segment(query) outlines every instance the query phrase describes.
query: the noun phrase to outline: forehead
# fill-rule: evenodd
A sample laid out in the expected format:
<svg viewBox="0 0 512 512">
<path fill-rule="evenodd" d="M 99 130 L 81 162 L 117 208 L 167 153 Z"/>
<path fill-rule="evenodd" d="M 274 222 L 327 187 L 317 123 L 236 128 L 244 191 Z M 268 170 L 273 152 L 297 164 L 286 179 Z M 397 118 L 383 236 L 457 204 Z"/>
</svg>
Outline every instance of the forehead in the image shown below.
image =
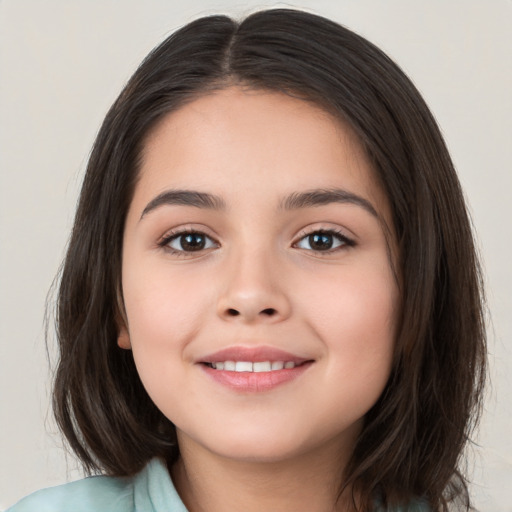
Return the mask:
<svg viewBox="0 0 512 512">
<path fill-rule="evenodd" d="M 331 151 L 342 148 L 345 156 L 363 155 L 362 147 L 358 139 L 349 126 L 312 102 L 295 98 L 282 93 L 261 89 L 253 89 L 237 86 L 232 86 L 225 89 L 217 90 L 197 98 L 165 116 L 149 133 L 143 146 L 143 162 L 146 163 L 160 152 L 165 152 L 163 146 L 172 140 L 173 144 L 183 147 L 183 143 L 188 141 L 202 144 L 203 149 L 214 149 L 220 142 L 252 145 L 263 144 L 262 149 L 268 149 L 270 145 L 275 151 L 278 144 L 281 153 L 285 154 L 288 149 L 297 149 L 297 142 L 306 152 L 315 146 L 322 145 L 324 151 L 329 144 Z M 307 139 L 309 145 L 303 145 Z M 224 147 L 225 152 L 230 148 Z"/>
<path fill-rule="evenodd" d="M 261 194 L 269 199 L 303 189 L 342 187 L 366 197 L 387 217 L 387 201 L 361 144 L 349 126 L 313 103 L 291 97 L 282 93 L 236 87 L 230 87 L 200 97 L 164 117 L 147 136 L 142 153 L 142 162 L 136 196 L 148 198 L 168 188 L 192 188 L 227 196 L 235 192 L 237 197 Z"/>
</svg>

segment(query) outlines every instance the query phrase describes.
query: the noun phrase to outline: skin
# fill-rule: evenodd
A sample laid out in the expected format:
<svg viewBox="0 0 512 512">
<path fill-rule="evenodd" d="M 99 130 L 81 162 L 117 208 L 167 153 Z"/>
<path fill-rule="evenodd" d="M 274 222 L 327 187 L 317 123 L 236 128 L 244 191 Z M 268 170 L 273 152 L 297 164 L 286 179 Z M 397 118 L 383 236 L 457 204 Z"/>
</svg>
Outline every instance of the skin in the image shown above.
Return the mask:
<svg viewBox="0 0 512 512">
<path fill-rule="evenodd" d="M 148 136 L 144 149 L 140 177 L 127 217 L 124 236 L 122 282 L 127 323 L 121 325 L 118 344 L 132 350 L 140 377 L 155 404 L 176 425 L 182 457 L 170 472 L 188 510 L 216 512 L 237 510 L 314 511 L 351 510 L 345 495 L 334 505 L 344 467 L 350 457 L 364 417 L 383 391 L 391 370 L 399 296 L 389 257 L 396 247 L 385 226 L 391 226 L 389 204 L 356 137 L 349 128 L 314 105 L 279 93 L 230 87 L 199 98 L 164 118 Z M 248 347 L 263 345 L 277 348 L 314 361 L 298 378 L 265 392 L 241 392 L 212 381 L 199 362 L 208 354 L 234 345 Z M 333 188 L 346 190 L 368 202 L 375 212 L 354 202 L 336 202 L 286 210 L 278 206 L 291 193 Z M 213 193 L 224 201 L 224 209 L 199 208 L 191 205 L 161 204 L 147 212 L 148 204 L 165 191 L 178 189 Z M 203 251 L 184 251 L 179 236 L 163 247 L 161 242 L 183 229 L 205 233 L 208 242 Z M 334 230 L 351 241 L 328 235 L 334 248 L 320 251 L 307 236 L 320 230 Z"/>
</svg>

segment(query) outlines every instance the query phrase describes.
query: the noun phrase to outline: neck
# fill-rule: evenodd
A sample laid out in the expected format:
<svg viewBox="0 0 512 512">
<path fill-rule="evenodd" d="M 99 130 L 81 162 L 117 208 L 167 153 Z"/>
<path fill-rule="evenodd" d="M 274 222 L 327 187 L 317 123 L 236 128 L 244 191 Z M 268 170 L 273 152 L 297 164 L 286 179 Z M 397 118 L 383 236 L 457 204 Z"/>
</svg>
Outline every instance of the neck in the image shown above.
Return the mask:
<svg viewBox="0 0 512 512">
<path fill-rule="evenodd" d="M 190 442 L 180 443 L 181 456 L 171 469 L 173 481 L 185 505 L 190 512 L 230 512 L 234 510 L 243 510 L 247 512 L 266 510 L 277 512 L 285 512 L 301 510 L 313 510 L 317 512 L 350 512 L 354 510 L 351 488 L 347 488 L 339 497 L 340 485 L 347 460 L 333 454 L 340 454 L 339 446 L 330 443 L 312 453 L 303 454 L 290 460 L 270 462 L 233 460 L 218 456 Z"/>
</svg>

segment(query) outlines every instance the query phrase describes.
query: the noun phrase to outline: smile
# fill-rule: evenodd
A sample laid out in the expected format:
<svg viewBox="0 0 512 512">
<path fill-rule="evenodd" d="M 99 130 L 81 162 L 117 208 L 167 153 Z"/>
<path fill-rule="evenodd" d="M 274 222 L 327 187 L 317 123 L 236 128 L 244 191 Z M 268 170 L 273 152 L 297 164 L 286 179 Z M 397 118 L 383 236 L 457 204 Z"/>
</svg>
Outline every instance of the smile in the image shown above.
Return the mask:
<svg viewBox="0 0 512 512">
<path fill-rule="evenodd" d="M 292 369 L 299 365 L 292 361 L 262 361 L 258 362 L 242 361 L 231 361 L 227 361 L 211 363 L 207 365 L 215 370 L 219 370 L 235 372 L 252 372 L 256 373 L 261 372 L 268 372 L 277 371 L 285 369 Z"/>
<path fill-rule="evenodd" d="M 266 346 L 232 346 L 200 358 L 197 362 L 208 377 L 218 384 L 235 392 L 250 393 L 256 393 L 267 392 L 298 379 L 313 366 L 315 360 L 272 347 Z"/>
</svg>

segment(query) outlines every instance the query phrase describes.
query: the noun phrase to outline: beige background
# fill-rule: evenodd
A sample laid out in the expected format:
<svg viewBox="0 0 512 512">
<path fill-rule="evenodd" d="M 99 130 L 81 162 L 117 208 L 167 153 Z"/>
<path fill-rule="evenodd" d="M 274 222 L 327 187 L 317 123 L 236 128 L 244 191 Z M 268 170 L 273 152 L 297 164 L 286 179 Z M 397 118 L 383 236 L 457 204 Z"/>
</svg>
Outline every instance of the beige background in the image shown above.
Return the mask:
<svg viewBox="0 0 512 512">
<path fill-rule="evenodd" d="M 474 494 L 479 510 L 497 512 L 512 511 L 510 492 L 512 484 L 512 320 L 512 264 L 511 96 L 512 86 L 512 2 L 508 0 L 315 0 L 290 3 L 192 0 L 123 0 L 0 0 L 0 472 L 0 510 L 35 489 L 79 477 L 73 457 L 66 458 L 49 413 L 49 373 L 44 345 L 43 321 L 45 297 L 62 257 L 73 216 L 76 197 L 91 144 L 109 105 L 145 54 L 173 30 L 200 15 L 222 12 L 241 16 L 260 8 L 280 5 L 302 7 L 337 20 L 375 42 L 396 60 L 419 87 L 440 123 L 465 188 L 484 256 L 493 324 L 490 334 L 491 384 L 478 447 L 473 450 Z"/>
</svg>

